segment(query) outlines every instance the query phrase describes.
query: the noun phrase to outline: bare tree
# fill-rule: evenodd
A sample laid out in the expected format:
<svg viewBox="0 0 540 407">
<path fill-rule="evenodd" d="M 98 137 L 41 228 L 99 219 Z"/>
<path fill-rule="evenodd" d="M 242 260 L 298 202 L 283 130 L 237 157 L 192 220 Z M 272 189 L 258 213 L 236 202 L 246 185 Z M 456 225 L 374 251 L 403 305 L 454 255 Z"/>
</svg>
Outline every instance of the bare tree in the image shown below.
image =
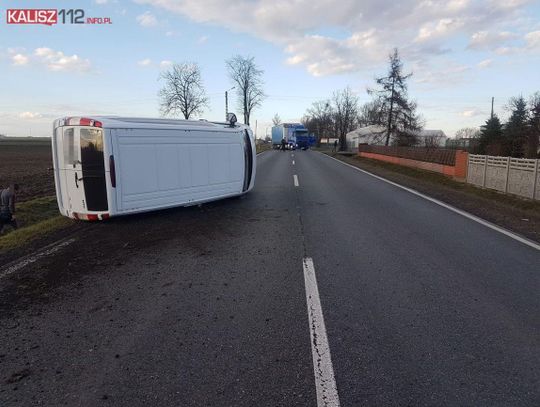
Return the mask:
<svg viewBox="0 0 540 407">
<path fill-rule="evenodd" d="M 159 93 L 162 115 L 166 116 L 171 115 L 173 116 L 182 114 L 187 121 L 193 114 L 201 114 L 208 105 L 208 101 L 202 81 L 200 69 L 196 63 L 182 63 L 180 64 L 175 64 L 168 70 L 161 74 L 161 78 L 165 80 L 165 84 Z"/>
<path fill-rule="evenodd" d="M 436 131 L 426 131 L 427 134 L 423 135 L 421 139 L 421 146 L 429 149 L 438 148 L 442 146 L 443 142 L 446 138 L 446 136 L 443 131 L 434 130 Z"/>
<path fill-rule="evenodd" d="M 226 61 L 226 64 L 230 78 L 235 83 L 239 101 L 240 107 L 243 113 L 245 124 L 249 125 L 251 112 L 257 107 L 260 106 L 265 97 L 263 89 L 263 81 L 262 76 L 264 71 L 258 68 L 254 61 L 254 57 L 245 57 L 238 55 Z"/>
<path fill-rule="evenodd" d="M 277 126 L 281 124 L 282 122 L 280 116 L 276 113 L 272 119 L 272 122 L 274 126 Z"/>
<path fill-rule="evenodd" d="M 334 114 L 335 129 L 340 141 L 340 150 L 346 150 L 346 134 L 353 129 L 356 124 L 358 107 L 358 97 L 354 95 L 350 87 L 346 87 L 345 89 L 335 92 L 332 99 Z"/>
<path fill-rule="evenodd" d="M 358 124 L 363 127 L 374 125 L 384 126 L 386 124 L 385 119 L 387 117 L 386 106 L 382 99 L 376 98 L 371 101 L 366 103 L 360 107 L 358 115 Z"/>
<path fill-rule="evenodd" d="M 471 127 L 466 127 L 460 129 L 456 131 L 455 135 L 457 140 L 462 139 L 474 139 L 479 138 L 481 134 L 480 129 Z"/>
<path fill-rule="evenodd" d="M 311 107 L 307 111 L 304 117 L 306 127 L 311 132 L 317 134 L 317 145 L 320 147 L 321 139 L 325 137 L 328 139 L 333 136 L 333 115 L 331 101 L 327 100 L 313 102 Z"/>
</svg>

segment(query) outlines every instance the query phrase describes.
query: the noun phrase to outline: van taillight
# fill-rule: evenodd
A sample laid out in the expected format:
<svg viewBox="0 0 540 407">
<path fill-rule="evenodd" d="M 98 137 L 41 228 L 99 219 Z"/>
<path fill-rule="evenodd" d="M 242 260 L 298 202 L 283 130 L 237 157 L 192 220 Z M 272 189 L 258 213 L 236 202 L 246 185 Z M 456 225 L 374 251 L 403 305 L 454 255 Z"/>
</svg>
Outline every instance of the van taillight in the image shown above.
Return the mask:
<svg viewBox="0 0 540 407">
<path fill-rule="evenodd" d="M 110 177 L 111 185 L 112 187 L 116 187 L 116 178 L 115 167 L 114 156 L 112 155 L 110 155 L 109 160 Z"/>
<path fill-rule="evenodd" d="M 77 117 L 69 117 L 64 120 L 64 125 L 73 126 L 73 125 L 88 126 L 97 127 L 102 128 L 102 122 L 94 120 L 89 118 Z"/>
</svg>

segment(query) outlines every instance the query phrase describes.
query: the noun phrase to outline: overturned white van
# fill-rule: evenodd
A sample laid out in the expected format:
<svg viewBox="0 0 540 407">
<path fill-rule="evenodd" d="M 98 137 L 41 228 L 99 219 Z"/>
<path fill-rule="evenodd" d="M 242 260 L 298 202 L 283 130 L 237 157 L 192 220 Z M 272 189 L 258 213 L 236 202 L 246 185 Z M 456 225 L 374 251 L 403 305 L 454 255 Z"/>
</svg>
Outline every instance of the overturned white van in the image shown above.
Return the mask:
<svg viewBox="0 0 540 407">
<path fill-rule="evenodd" d="M 96 116 L 92 117 L 71 117 L 59 119 L 54 122 L 52 143 L 55 185 L 59 209 L 62 214 L 75 219 L 90 220 L 101 220 L 116 216 L 180 206 L 189 206 L 223 198 L 237 196 L 247 192 L 254 186 L 256 153 L 253 133 L 247 126 L 235 124 L 235 117 L 228 123 L 178 120 Z"/>
</svg>

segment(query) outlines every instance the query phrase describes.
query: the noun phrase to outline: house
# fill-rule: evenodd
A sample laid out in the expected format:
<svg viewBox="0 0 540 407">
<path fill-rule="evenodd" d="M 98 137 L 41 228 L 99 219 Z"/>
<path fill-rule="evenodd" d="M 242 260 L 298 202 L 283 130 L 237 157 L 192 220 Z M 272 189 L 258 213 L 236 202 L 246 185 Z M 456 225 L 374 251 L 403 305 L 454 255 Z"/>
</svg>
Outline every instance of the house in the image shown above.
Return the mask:
<svg viewBox="0 0 540 407">
<path fill-rule="evenodd" d="M 346 134 L 347 150 L 357 150 L 359 145 L 359 144 L 380 145 L 384 145 L 386 140 L 386 128 L 382 126 L 376 125 L 372 125 L 364 127 L 358 128 Z"/>
<path fill-rule="evenodd" d="M 386 141 L 386 128 L 379 125 L 372 125 L 364 127 L 358 128 L 346 134 L 347 147 L 349 151 L 358 149 L 359 144 L 380 145 L 385 145 Z M 445 134 L 442 130 L 421 130 L 412 132 L 416 138 L 418 147 L 444 147 L 447 138 Z M 389 143 L 392 144 L 393 138 L 392 136 Z"/>
</svg>

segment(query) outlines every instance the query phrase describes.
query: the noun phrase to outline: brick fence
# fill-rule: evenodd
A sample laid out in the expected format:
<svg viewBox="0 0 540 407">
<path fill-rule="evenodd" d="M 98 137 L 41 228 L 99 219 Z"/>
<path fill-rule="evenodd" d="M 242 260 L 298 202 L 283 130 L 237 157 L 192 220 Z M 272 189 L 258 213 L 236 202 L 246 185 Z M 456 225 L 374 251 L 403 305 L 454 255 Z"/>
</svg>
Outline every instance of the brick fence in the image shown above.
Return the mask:
<svg viewBox="0 0 540 407">
<path fill-rule="evenodd" d="M 358 155 L 362 157 L 388 162 L 399 165 L 426 170 L 465 180 L 467 176 L 467 169 L 468 153 L 460 150 L 433 148 L 398 147 L 390 146 L 380 146 L 360 145 Z"/>
</svg>

